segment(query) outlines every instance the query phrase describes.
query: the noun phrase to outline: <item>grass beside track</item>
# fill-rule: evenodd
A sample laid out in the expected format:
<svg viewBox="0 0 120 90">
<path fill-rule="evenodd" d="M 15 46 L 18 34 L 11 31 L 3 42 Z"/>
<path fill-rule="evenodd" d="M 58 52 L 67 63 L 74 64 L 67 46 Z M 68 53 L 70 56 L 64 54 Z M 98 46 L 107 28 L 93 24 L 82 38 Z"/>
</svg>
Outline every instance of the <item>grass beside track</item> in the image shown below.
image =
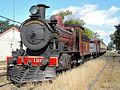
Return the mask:
<svg viewBox="0 0 120 90">
<path fill-rule="evenodd" d="M 0 67 L 2 65 L 6 65 L 6 61 L 0 61 Z"/>
<path fill-rule="evenodd" d="M 2 84 L 8 82 L 6 78 L 6 76 L 1 76 L 0 79 L 0 84 Z"/>
<path fill-rule="evenodd" d="M 108 60 L 108 64 L 106 68 L 101 75 L 99 79 L 96 83 L 94 87 L 93 86 L 93 90 L 120 90 L 120 57 L 117 57 L 113 59 L 111 56 L 111 59 Z"/>
</svg>

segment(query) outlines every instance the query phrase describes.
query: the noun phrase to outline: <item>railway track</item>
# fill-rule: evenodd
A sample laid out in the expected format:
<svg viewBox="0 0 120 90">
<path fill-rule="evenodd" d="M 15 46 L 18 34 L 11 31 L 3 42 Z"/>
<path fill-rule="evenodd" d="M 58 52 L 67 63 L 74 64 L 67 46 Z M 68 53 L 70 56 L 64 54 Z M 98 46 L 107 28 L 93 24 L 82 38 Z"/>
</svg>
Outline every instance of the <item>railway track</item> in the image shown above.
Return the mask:
<svg viewBox="0 0 120 90">
<path fill-rule="evenodd" d="M 0 78 L 1 78 L 5 76 L 6 76 L 6 65 L 0 65 Z M 0 83 L 0 87 L 6 86 L 6 85 L 10 84 L 8 81 L 7 83 L 1 84 Z"/>
<path fill-rule="evenodd" d="M 7 66 L 5 65 L 0 65 L 0 77 L 3 76 L 7 75 L 6 74 L 6 70 Z"/>
<path fill-rule="evenodd" d="M 107 61 L 106 62 L 102 69 L 100 70 L 96 77 L 92 82 L 90 85 L 89 83 L 88 90 L 92 90 L 92 89 L 95 85 L 99 79 L 102 74 L 104 73 L 105 69 L 109 69 L 109 67 L 113 67 L 117 66 L 115 63 L 116 61 L 120 63 L 120 62 L 119 58 L 118 60 L 114 60 L 117 58 L 115 57 L 120 58 L 120 55 L 108 55 L 106 56 L 105 56 Z M 111 76 L 114 69 L 111 69 L 110 74 Z"/>
<path fill-rule="evenodd" d="M 6 70 L 7 66 L 5 65 L 0 65 L 0 70 Z"/>
<path fill-rule="evenodd" d="M 5 85 L 13 84 L 9 82 L 7 83 L 1 84 L 0 87 L 7 86 Z"/>
<path fill-rule="evenodd" d="M 0 73 L 0 77 L 3 76 L 7 75 L 6 74 L 6 71 Z"/>
<path fill-rule="evenodd" d="M 98 80 L 101 75 L 106 68 L 108 64 L 108 62 L 106 62 L 106 63 L 97 75 L 96 77 L 90 85 L 89 83 L 88 90 L 92 90 L 92 88 Z"/>
</svg>

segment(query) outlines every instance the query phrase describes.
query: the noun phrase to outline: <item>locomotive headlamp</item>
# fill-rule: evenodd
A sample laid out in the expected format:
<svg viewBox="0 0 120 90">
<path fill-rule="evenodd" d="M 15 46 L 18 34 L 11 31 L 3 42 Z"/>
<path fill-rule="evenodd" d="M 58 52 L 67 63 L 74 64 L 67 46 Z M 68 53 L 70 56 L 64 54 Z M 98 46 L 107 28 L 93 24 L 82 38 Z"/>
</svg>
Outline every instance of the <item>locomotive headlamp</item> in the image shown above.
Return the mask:
<svg viewBox="0 0 120 90">
<path fill-rule="evenodd" d="M 32 15 L 37 14 L 39 10 L 39 8 L 38 7 L 34 5 L 35 6 L 32 6 L 29 10 Z"/>
</svg>

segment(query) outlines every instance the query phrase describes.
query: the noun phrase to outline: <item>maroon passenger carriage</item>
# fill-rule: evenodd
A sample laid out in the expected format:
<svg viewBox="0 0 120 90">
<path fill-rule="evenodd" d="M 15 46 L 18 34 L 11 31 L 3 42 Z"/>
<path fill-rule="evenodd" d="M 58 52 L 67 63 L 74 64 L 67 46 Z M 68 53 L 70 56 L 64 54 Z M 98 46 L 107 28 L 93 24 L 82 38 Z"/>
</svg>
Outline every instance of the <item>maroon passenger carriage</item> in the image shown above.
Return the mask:
<svg viewBox="0 0 120 90">
<path fill-rule="evenodd" d="M 106 54 L 107 47 L 103 42 L 103 41 L 97 38 L 92 38 L 90 42 L 90 50 L 91 56 L 95 57 L 94 58 L 104 54 L 105 52 Z"/>
</svg>

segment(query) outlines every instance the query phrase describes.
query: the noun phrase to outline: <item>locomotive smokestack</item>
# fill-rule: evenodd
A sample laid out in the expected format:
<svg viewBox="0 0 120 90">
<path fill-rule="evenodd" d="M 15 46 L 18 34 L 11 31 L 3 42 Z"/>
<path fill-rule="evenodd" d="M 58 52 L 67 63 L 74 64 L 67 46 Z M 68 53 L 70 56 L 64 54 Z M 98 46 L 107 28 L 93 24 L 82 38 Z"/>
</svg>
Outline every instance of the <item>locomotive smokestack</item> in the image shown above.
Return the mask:
<svg viewBox="0 0 120 90">
<path fill-rule="evenodd" d="M 38 15 L 39 14 L 42 19 L 45 19 L 45 14 L 46 8 L 50 8 L 50 7 L 43 4 L 39 4 L 37 5 L 39 9 Z"/>
</svg>

